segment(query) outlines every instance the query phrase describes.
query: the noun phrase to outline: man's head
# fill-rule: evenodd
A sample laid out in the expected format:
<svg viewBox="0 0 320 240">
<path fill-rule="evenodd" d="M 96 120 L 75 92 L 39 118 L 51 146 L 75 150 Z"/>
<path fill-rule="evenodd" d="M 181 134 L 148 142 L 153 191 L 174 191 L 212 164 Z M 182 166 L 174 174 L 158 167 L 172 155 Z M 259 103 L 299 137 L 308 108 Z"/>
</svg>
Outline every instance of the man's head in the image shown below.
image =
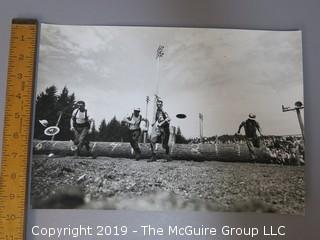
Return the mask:
<svg viewBox="0 0 320 240">
<path fill-rule="evenodd" d="M 249 113 L 248 118 L 254 120 L 255 120 L 256 116 L 255 114 L 251 113 Z"/>
<path fill-rule="evenodd" d="M 140 113 L 140 108 L 134 108 L 134 116 L 138 117 Z"/>
<path fill-rule="evenodd" d="M 81 110 L 79 111 L 84 111 L 85 109 L 85 102 L 83 101 L 78 101 L 77 103 L 77 107 Z"/>
<path fill-rule="evenodd" d="M 162 100 L 158 100 L 156 104 L 158 109 L 162 109 L 163 105 L 163 101 Z"/>
<path fill-rule="evenodd" d="M 164 119 L 162 114 L 160 114 L 158 118 L 158 121 L 159 123 L 163 121 Z"/>
</svg>

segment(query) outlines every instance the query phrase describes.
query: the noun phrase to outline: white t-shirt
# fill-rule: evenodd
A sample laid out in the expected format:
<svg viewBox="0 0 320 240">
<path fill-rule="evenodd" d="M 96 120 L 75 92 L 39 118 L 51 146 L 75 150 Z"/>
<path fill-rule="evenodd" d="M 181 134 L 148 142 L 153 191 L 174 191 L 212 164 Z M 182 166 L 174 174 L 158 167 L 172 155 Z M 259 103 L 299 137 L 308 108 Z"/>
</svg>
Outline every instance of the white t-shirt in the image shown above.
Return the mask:
<svg viewBox="0 0 320 240">
<path fill-rule="evenodd" d="M 86 120 L 86 110 L 82 112 L 81 113 L 80 109 L 75 109 L 72 114 L 72 117 L 75 118 L 75 122 L 78 124 L 83 124 L 87 122 L 88 117 L 88 115 Z"/>
<path fill-rule="evenodd" d="M 140 128 L 141 118 L 142 118 L 140 114 L 138 117 L 135 117 L 134 114 L 129 122 L 129 129 L 131 130 L 135 130 Z"/>
</svg>

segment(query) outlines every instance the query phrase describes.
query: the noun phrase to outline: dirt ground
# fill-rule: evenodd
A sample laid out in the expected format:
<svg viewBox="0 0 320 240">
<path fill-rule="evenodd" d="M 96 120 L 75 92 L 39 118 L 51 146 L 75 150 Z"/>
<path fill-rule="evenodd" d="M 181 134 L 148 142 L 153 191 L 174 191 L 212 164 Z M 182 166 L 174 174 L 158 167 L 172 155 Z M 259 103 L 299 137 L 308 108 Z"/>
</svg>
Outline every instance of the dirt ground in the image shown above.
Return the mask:
<svg viewBox="0 0 320 240">
<path fill-rule="evenodd" d="M 34 208 L 76 208 L 154 210 L 183 210 L 271 212 L 304 215 L 305 194 L 304 166 L 285 166 L 269 164 L 213 162 L 178 161 L 166 162 L 162 160 L 149 163 L 145 160 L 136 161 L 132 159 L 101 157 L 94 159 L 83 157 L 60 157 L 54 156 L 50 158 L 44 155 L 34 155 L 32 163 L 32 177 L 31 190 L 32 204 Z"/>
</svg>

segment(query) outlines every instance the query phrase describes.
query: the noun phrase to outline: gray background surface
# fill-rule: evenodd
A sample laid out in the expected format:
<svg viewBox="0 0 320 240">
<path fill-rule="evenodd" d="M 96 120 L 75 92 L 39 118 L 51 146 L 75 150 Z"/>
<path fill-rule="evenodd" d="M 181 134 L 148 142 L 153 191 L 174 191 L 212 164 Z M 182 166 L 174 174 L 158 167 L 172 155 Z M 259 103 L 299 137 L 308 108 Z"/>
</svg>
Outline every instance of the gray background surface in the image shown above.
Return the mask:
<svg viewBox="0 0 320 240">
<path fill-rule="evenodd" d="M 306 172 L 306 216 L 302 217 L 265 214 L 202 213 L 172 212 L 168 213 L 158 212 L 134 212 L 83 211 L 54 211 L 34 210 L 28 212 L 28 226 L 38 224 L 52 226 L 66 226 L 70 224 L 98 225 L 115 224 L 127 225 L 132 228 L 142 224 L 153 224 L 159 226 L 165 226 L 169 224 L 192 225 L 210 225 L 218 227 L 222 225 L 241 226 L 285 225 L 287 229 L 287 236 L 278 239 L 319 239 L 320 234 L 319 225 L 320 216 L 319 205 L 320 200 L 319 187 L 320 178 L 319 169 L 320 162 L 317 157 L 318 138 L 320 131 L 318 125 L 320 121 L 319 95 L 320 83 L 318 77 L 320 73 L 319 63 L 320 51 L 320 36 L 319 19 L 320 1 L 316 0 L 244 0 L 240 1 L 236 0 L 207 1 L 165 0 L 160 1 L 150 0 L 93 0 L 89 1 L 81 0 L 56 1 L 44 0 L 1 0 L 0 7 L 0 133 L 2 137 L 7 69 L 8 47 L 11 19 L 15 17 L 36 18 L 41 22 L 63 24 L 121 25 L 174 26 L 203 27 L 241 28 L 250 29 L 287 30 L 299 29 L 303 30 L 303 42 L 305 113 L 307 159 Z M 125 239 L 143 239 L 139 234 L 130 234 Z M 230 237 L 210 239 L 233 239 Z M 183 236 L 170 239 L 185 239 Z M 152 238 L 147 239 L 167 239 L 158 237 Z M 33 239 L 30 235 L 27 239 Z M 193 236 L 186 239 L 194 239 Z M 242 239 L 236 236 L 234 239 Z M 67 239 L 76 239 L 71 237 Z"/>
</svg>

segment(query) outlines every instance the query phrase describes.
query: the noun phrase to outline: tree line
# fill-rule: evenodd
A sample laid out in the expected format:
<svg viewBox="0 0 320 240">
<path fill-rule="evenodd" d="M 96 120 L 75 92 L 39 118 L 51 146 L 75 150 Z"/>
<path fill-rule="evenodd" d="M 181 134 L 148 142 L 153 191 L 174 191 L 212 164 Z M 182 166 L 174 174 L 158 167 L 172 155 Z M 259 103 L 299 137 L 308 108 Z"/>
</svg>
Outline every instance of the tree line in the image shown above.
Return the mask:
<svg viewBox="0 0 320 240">
<path fill-rule="evenodd" d="M 52 85 L 36 96 L 35 116 L 34 131 L 34 138 L 41 140 L 48 140 L 52 138 L 44 134 L 45 127 L 40 124 L 39 120 L 48 120 L 48 126 L 54 126 L 57 124 L 60 114 L 61 116 L 58 126 L 60 128 L 60 132 L 55 136 L 55 140 L 68 141 L 74 137 L 73 133 L 70 129 L 70 119 L 75 108 L 76 104 L 76 97 L 74 93 L 70 93 L 67 87 L 64 87 L 59 94 L 56 86 Z M 93 130 L 89 137 L 91 141 L 118 142 L 128 142 L 128 130 L 127 126 L 121 124 L 121 121 L 114 116 L 109 122 L 104 119 L 100 122 L 98 129 L 94 124 Z M 182 134 L 180 128 L 177 128 L 176 141 L 178 143 L 187 143 L 187 141 Z"/>
</svg>

